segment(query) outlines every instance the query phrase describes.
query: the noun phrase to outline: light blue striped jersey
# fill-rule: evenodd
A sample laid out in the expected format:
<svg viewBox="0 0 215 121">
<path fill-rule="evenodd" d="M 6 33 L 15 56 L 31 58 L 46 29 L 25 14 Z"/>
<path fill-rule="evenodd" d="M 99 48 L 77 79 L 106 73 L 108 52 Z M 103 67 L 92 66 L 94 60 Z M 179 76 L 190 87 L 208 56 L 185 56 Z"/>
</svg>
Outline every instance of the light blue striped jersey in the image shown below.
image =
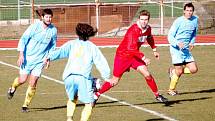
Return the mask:
<svg viewBox="0 0 215 121">
<path fill-rule="evenodd" d="M 47 55 L 50 50 L 54 50 L 56 46 L 57 36 L 57 30 L 55 26 L 51 24 L 45 29 L 44 30 L 42 21 L 40 21 L 30 25 L 24 33 L 19 41 L 18 46 L 18 51 L 23 51 L 24 53 L 25 59 L 26 59 L 28 63 L 30 63 L 34 64 L 42 62 L 44 57 Z"/>
<path fill-rule="evenodd" d="M 185 48 L 189 48 L 189 44 L 191 43 L 194 44 L 195 42 L 195 40 L 198 28 L 198 18 L 195 16 L 193 16 L 189 19 L 188 19 L 183 16 L 182 16 L 178 18 L 173 22 L 173 24 L 170 29 L 168 35 L 168 40 L 171 46 L 175 47 L 177 46 L 179 42 L 183 42 L 185 46 Z"/>
<path fill-rule="evenodd" d="M 105 80 L 110 78 L 110 69 L 106 59 L 105 58 L 99 49 L 96 45 L 89 41 L 84 41 L 77 39 L 76 39 L 74 40 L 69 41 L 60 47 L 60 49 L 56 50 L 49 54 L 48 58 L 49 57 L 51 61 L 54 60 L 64 58 L 68 58 L 68 61 L 64 70 L 63 76 L 63 80 L 72 74 L 75 75 L 79 75 L 83 76 L 88 79 L 91 78 L 91 73 L 93 65 L 94 64 L 100 73 L 102 78 Z"/>
</svg>

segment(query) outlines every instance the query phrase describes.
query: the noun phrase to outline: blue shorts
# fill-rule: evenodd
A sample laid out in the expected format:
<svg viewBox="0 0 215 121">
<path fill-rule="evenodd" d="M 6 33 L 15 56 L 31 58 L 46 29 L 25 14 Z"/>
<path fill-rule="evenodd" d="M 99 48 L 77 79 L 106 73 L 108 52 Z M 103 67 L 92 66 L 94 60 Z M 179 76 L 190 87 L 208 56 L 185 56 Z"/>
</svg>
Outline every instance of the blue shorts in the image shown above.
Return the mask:
<svg viewBox="0 0 215 121">
<path fill-rule="evenodd" d="M 92 79 L 88 79 L 83 76 L 79 75 L 71 75 L 69 76 L 64 80 L 65 86 L 66 91 L 69 98 L 69 100 L 74 100 L 74 97 L 77 96 L 78 96 L 78 100 L 82 101 L 81 102 L 86 104 L 87 103 L 92 103 L 94 100 L 93 95 L 93 91 L 92 84 L 93 80 Z"/>
<path fill-rule="evenodd" d="M 20 74 L 30 74 L 35 76 L 40 77 L 40 76 L 42 72 L 42 70 L 44 66 L 43 62 L 35 64 L 26 63 L 24 64 L 20 67 Z"/>
<path fill-rule="evenodd" d="M 188 48 L 180 50 L 179 48 L 175 48 L 171 46 L 170 47 L 170 52 L 172 59 L 172 64 L 180 64 L 189 62 L 193 62 L 194 60 L 194 59 L 191 52 L 190 52 Z"/>
</svg>

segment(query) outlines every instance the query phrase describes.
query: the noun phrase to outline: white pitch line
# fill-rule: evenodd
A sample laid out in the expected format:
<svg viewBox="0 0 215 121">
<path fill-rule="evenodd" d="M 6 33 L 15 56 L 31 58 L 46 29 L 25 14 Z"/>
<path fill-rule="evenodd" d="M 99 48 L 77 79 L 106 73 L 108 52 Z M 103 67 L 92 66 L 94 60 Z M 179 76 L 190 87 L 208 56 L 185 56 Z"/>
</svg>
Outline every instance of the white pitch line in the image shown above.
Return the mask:
<svg viewBox="0 0 215 121">
<path fill-rule="evenodd" d="M 111 97 L 107 95 L 102 94 L 101 96 L 108 99 L 112 101 L 117 101 L 118 103 L 132 107 L 136 109 L 144 111 L 156 116 L 163 118 L 170 121 L 177 121 L 176 119 L 169 117 L 164 114 L 151 110 L 146 108 L 137 106 L 124 101 L 121 101 L 115 98 Z M 54 81 L 55 82 L 60 84 L 64 84 L 65 83 L 61 81 L 44 75 L 42 75 L 43 78 Z M 11 64 L 6 63 L 2 61 L 0 61 L 0 65 L 1 64 L 11 67 L 18 69 L 19 69 L 18 67 Z"/>
<path fill-rule="evenodd" d="M 103 96 L 103 97 L 113 101 L 117 101 L 118 103 L 132 107 L 138 109 L 149 113 L 160 117 L 166 119 L 170 121 L 177 121 L 177 120 L 167 116 L 163 114 L 149 109 L 142 107 L 137 106 L 126 102 L 125 101 L 121 101 L 115 98 L 109 97 L 111 96 L 103 95 L 104 94 L 100 95 Z"/>
<path fill-rule="evenodd" d="M 4 56 L 7 58 L 17 58 L 17 56 L 16 56 L 10 55 L 12 56 Z"/>
<path fill-rule="evenodd" d="M 12 67 L 18 69 L 20 68 L 11 64 L 6 63 L 2 61 L 0 61 L 0 64 L 10 66 L 8 67 Z"/>
<path fill-rule="evenodd" d="M 61 95 L 65 93 L 43 93 L 45 92 L 38 93 L 38 92 L 35 94 L 40 95 Z M 25 96 L 27 94 L 24 93 L 20 93 L 22 94 L 16 94 L 16 96 Z M 0 94 L 0 97 L 6 97 L 8 95 L 6 94 Z"/>
</svg>

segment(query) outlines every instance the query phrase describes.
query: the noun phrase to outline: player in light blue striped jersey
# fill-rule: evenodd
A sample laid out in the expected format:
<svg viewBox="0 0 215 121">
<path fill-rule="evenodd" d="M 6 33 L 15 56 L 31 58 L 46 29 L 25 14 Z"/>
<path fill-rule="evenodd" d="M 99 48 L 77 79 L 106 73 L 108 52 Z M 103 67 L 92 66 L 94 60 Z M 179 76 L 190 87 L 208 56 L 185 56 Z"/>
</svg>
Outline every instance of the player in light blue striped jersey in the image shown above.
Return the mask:
<svg viewBox="0 0 215 121">
<path fill-rule="evenodd" d="M 42 70 L 44 66 L 43 61 L 50 51 L 54 50 L 56 46 L 57 36 L 57 31 L 56 27 L 52 24 L 53 13 L 51 9 L 44 9 L 42 13 L 42 21 L 36 22 L 35 23 L 30 25 L 24 33 L 19 41 L 18 45 L 19 57 L 17 61 L 17 63 L 20 68 L 20 73 L 19 77 L 15 78 L 15 79 L 12 84 L 8 91 L 8 99 L 12 99 L 17 88 L 18 87 L 26 82 L 29 77 L 29 85 L 27 90 L 25 100 L 22 109 L 23 112 L 27 112 L 28 110 L 27 106 L 28 107 L 36 91 L 36 86 L 39 78 L 42 72 Z"/>
<path fill-rule="evenodd" d="M 193 15 L 194 9 L 194 7 L 192 3 L 186 3 L 184 7 L 184 15 L 176 19 L 170 29 L 168 35 L 168 40 L 170 44 L 170 52 L 172 59 L 172 64 L 175 66 L 169 68 L 170 84 L 169 89 L 167 93 L 173 96 L 177 94 L 176 87 L 176 85 L 181 75 L 184 74 L 196 73 L 198 70 L 197 65 L 195 61 L 191 52 L 194 46 L 195 41 L 198 28 L 198 17 L 197 17 Z"/>
<path fill-rule="evenodd" d="M 81 119 L 81 121 L 87 121 L 90 117 L 93 105 L 92 104 L 94 100 L 93 95 L 94 90 L 93 85 L 97 85 L 92 83 L 95 81 L 95 78 L 92 78 L 91 74 L 92 68 L 94 64 L 100 73 L 102 78 L 107 81 L 110 77 L 110 69 L 107 61 L 97 46 L 90 41 L 89 42 L 89 37 L 94 36 L 97 31 L 91 26 L 87 24 L 81 23 L 79 23 L 76 27 L 76 34 L 77 34 L 79 38 L 69 41 L 62 46 L 57 50 L 50 53 L 46 60 L 45 59 L 44 63 L 49 64 L 49 61 L 51 61 L 64 58 L 68 58 L 68 61 L 64 70 L 63 75 L 63 79 L 65 84 L 65 88 L 69 99 L 68 98 L 67 107 L 67 121 L 72 121 L 77 101 L 77 99 L 81 101 L 81 102 L 85 104 L 85 106 L 82 112 Z"/>
</svg>

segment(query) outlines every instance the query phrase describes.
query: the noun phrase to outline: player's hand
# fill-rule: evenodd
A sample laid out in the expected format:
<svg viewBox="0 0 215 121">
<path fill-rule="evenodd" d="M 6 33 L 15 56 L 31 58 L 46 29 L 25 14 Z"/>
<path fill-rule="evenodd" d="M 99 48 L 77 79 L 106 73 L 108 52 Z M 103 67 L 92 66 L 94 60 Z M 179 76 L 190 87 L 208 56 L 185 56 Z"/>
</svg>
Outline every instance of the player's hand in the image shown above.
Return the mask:
<svg viewBox="0 0 215 121">
<path fill-rule="evenodd" d="M 153 53 L 157 60 L 159 60 L 160 55 L 159 54 L 157 51 L 154 51 Z"/>
<path fill-rule="evenodd" d="M 143 58 L 142 60 L 144 61 L 146 65 L 149 65 L 150 63 L 150 59 L 148 58 Z"/>
<path fill-rule="evenodd" d="M 44 66 L 45 64 L 45 69 L 48 69 L 50 65 L 50 59 L 46 58 L 45 59 L 43 62 Z"/>
<path fill-rule="evenodd" d="M 24 61 L 24 57 L 23 52 L 20 52 L 19 57 L 17 61 L 17 65 L 20 66 L 22 65 Z"/>
<path fill-rule="evenodd" d="M 184 49 L 184 43 L 183 42 L 179 42 L 178 45 L 180 49 L 180 50 Z"/>
<path fill-rule="evenodd" d="M 191 52 L 194 47 L 194 45 L 190 43 L 189 45 L 189 49 Z"/>
</svg>

